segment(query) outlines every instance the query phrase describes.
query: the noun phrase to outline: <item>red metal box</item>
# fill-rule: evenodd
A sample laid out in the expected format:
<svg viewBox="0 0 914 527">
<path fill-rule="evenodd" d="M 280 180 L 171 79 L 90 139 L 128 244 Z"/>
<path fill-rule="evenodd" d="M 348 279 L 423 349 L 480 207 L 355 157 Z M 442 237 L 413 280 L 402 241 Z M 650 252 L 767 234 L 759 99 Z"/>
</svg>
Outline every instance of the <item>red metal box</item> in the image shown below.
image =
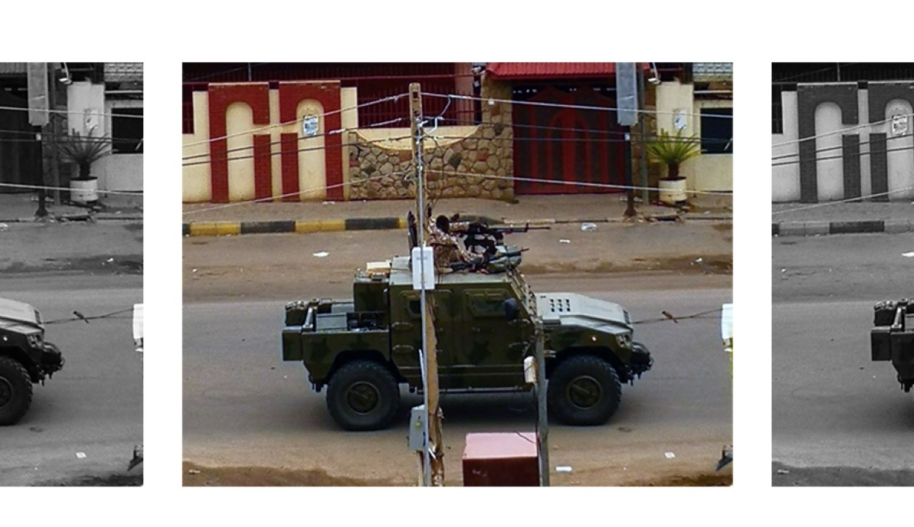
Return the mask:
<svg viewBox="0 0 914 527">
<path fill-rule="evenodd" d="M 539 480 L 536 439 L 535 433 L 483 433 L 467 434 L 463 460 L 464 486 L 539 486 Z"/>
</svg>

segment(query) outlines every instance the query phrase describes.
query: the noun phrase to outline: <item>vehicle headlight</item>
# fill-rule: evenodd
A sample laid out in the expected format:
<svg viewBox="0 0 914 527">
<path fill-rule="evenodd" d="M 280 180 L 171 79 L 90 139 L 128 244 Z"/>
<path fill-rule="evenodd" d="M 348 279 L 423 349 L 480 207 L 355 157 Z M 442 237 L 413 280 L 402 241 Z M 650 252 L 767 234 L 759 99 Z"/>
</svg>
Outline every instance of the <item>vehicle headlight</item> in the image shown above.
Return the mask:
<svg viewBox="0 0 914 527">
<path fill-rule="evenodd" d="M 624 348 L 630 348 L 632 343 L 632 338 L 631 333 L 622 333 L 620 334 L 616 334 L 615 337 L 619 345 Z"/>
<path fill-rule="evenodd" d="M 33 333 L 28 335 L 27 336 L 27 341 L 29 345 L 33 348 L 37 348 L 41 347 L 42 343 L 42 333 Z"/>
</svg>

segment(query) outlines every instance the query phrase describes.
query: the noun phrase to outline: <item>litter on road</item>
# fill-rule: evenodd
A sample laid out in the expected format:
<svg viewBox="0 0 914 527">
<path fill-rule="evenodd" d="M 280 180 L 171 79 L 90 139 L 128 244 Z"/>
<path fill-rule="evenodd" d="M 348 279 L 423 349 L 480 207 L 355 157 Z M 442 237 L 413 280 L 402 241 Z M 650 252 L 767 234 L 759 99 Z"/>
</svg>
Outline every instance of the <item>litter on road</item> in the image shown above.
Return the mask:
<svg viewBox="0 0 914 527">
<path fill-rule="evenodd" d="M 313 253 L 314 258 L 315 257 L 322 258 L 328 256 L 329 254 L 329 253 L 325 251 L 321 251 L 323 252 Z"/>
</svg>

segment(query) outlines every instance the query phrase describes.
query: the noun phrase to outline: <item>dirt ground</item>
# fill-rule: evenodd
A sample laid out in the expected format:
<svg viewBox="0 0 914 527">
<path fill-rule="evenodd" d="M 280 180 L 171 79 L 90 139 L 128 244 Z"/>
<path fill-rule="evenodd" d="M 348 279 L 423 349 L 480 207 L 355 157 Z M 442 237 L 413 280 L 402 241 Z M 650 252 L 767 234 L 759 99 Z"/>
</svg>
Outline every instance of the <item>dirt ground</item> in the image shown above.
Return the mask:
<svg viewBox="0 0 914 527">
<path fill-rule="evenodd" d="M 773 463 L 773 486 L 826 486 L 830 487 L 839 486 L 857 487 L 866 486 L 914 486 L 914 470 L 876 470 L 853 467 L 814 467 L 806 468 L 790 467 L 780 463 Z"/>
<path fill-rule="evenodd" d="M 89 476 L 76 478 L 57 482 L 42 483 L 35 486 L 87 487 L 105 487 L 109 486 L 114 487 L 139 486 L 143 486 L 143 478 L 142 474 L 133 475 L 117 474 L 112 474 L 105 476 Z"/>
<path fill-rule="evenodd" d="M 405 231 L 390 230 L 386 231 L 353 231 L 334 233 L 255 235 L 219 237 L 184 237 L 184 302 L 239 298 L 285 298 L 302 295 L 320 296 L 350 282 L 355 270 L 364 267 L 366 262 L 406 253 L 407 241 Z M 601 225 L 596 231 L 584 232 L 576 225 L 557 225 L 549 230 L 512 235 L 507 243 L 532 248 L 523 255 L 522 271 L 528 275 L 561 274 L 632 274 L 632 279 L 650 282 L 651 278 L 639 275 L 645 271 L 673 275 L 716 275 L 728 279 L 732 272 L 732 224 L 727 222 L 696 222 L 691 224 L 668 224 Z M 329 253 L 323 257 L 314 256 L 324 252 Z"/>
<path fill-rule="evenodd" d="M 377 479 L 362 479 L 332 476 L 321 470 L 282 470 L 264 467 L 205 467 L 189 462 L 183 462 L 183 486 L 381 486 L 392 486 L 400 483 L 391 480 Z M 732 486 L 732 471 L 726 469 L 719 473 L 710 472 L 687 476 L 676 475 L 660 477 L 652 480 L 638 481 L 628 483 L 624 486 L 652 487 L 665 486 L 678 487 L 701 486 Z M 576 477 L 573 484 L 580 486 L 596 486 L 605 484 L 603 476 L 597 473 L 585 474 Z M 458 482 L 451 480 L 454 485 Z"/>
</svg>

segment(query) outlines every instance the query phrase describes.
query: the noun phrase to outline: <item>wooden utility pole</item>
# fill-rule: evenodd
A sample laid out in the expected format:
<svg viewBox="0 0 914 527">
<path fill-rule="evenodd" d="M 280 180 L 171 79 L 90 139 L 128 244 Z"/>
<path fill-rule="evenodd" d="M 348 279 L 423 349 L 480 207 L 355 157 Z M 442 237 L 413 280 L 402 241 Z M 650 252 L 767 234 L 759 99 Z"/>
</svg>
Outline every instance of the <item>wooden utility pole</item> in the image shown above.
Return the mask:
<svg viewBox="0 0 914 527">
<path fill-rule="evenodd" d="M 48 93 L 49 111 L 48 118 L 50 130 L 51 152 L 51 176 L 52 182 L 54 203 L 57 207 L 61 205 L 60 178 L 60 156 L 58 147 L 59 137 L 61 130 L 57 123 L 61 120 L 55 111 L 57 103 L 57 81 L 56 70 L 53 63 L 48 63 L 50 78 L 48 86 Z"/>
<path fill-rule="evenodd" d="M 537 442 L 540 477 L 540 485 L 546 487 L 550 485 L 550 470 L 548 440 L 548 434 L 549 430 L 547 410 L 545 359 L 545 350 L 543 326 L 541 317 L 537 317 L 535 321 L 536 341 L 536 393 L 538 401 L 537 424 Z"/>
<path fill-rule="evenodd" d="M 425 381 L 424 392 L 426 415 L 426 446 L 422 457 L 425 469 L 425 484 L 432 486 L 444 486 L 444 471 L 443 450 L 439 401 L 438 373 L 435 329 L 434 322 L 433 301 L 429 296 L 424 279 L 425 274 L 424 269 L 420 297 L 422 317 L 422 356 L 424 360 Z M 423 150 L 422 113 L 422 103 L 419 83 L 411 83 L 410 88 L 410 112 L 411 134 L 413 141 L 413 158 L 416 168 L 417 198 L 417 216 L 419 220 L 418 239 L 420 247 L 425 247 L 426 222 L 431 220 L 426 216 L 424 196 L 424 169 L 422 155 Z M 425 260 L 420 258 L 420 262 L 413 261 L 413 265 L 425 265 Z"/>
</svg>

